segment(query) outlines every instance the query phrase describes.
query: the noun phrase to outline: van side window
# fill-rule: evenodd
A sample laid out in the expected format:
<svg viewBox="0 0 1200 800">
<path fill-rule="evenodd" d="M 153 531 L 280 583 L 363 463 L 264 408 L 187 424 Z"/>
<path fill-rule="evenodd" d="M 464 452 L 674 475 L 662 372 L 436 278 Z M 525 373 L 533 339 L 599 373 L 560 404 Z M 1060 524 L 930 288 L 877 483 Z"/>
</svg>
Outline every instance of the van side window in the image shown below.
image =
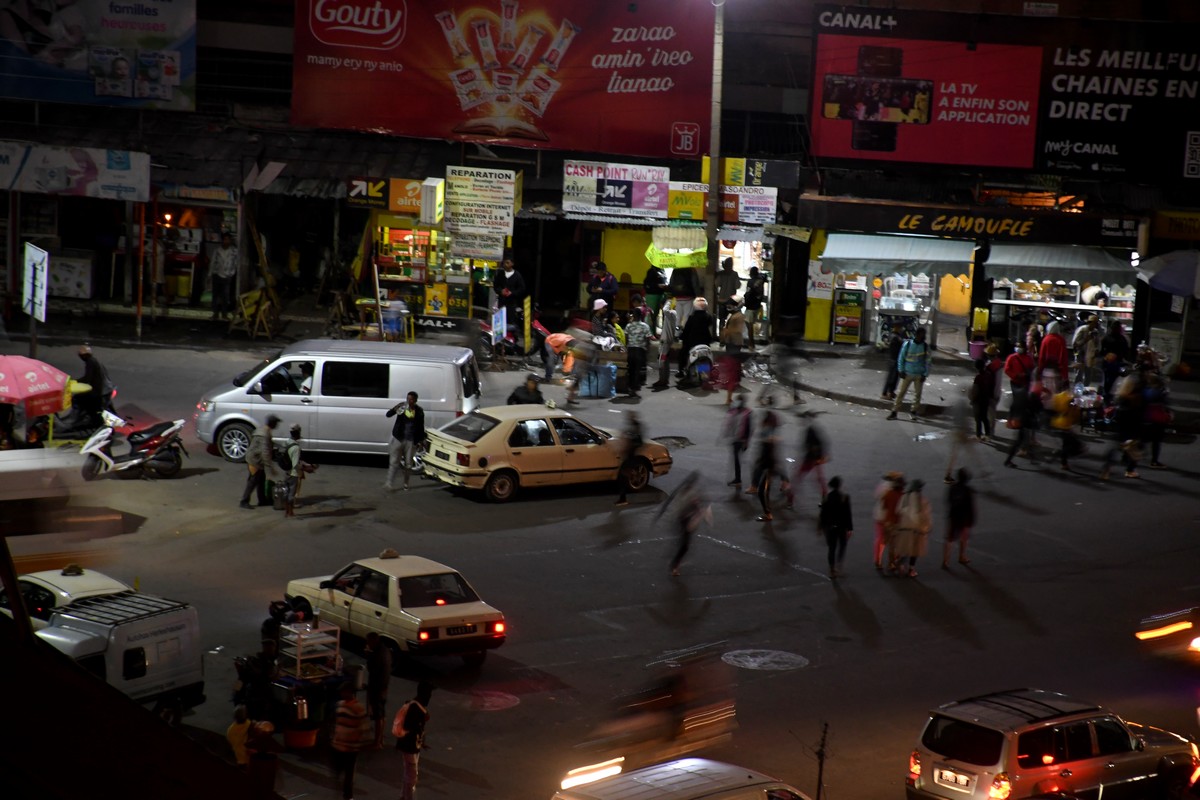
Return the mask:
<svg viewBox="0 0 1200 800">
<path fill-rule="evenodd" d="M 132 680 L 146 676 L 147 669 L 145 649 L 141 647 L 136 647 L 124 651 L 123 656 L 123 666 L 122 675 L 125 680 Z"/>
<path fill-rule="evenodd" d="M 378 398 L 387 398 L 390 368 L 388 364 L 326 361 L 322 369 L 321 394 L 327 396 Z"/>
<path fill-rule="evenodd" d="M 476 364 L 473 358 L 460 365 L 460 369 L 463 387 L 463 398 L 475 397 L 481 393 L 481 388 Z"/>
</svg>

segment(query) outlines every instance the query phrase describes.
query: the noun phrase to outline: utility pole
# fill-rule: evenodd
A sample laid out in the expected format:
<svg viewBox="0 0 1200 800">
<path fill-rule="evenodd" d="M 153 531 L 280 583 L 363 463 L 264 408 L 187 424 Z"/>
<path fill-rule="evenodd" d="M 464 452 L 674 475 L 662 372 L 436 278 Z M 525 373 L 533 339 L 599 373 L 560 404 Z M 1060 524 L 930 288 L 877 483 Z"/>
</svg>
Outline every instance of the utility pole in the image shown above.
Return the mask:
<svg viewBox="0 0 1200 800">
<path fill-rule="evenodd" d="M 822 732 L 820 742 L 816 751 L 818 763 L 818 770 L 815 800 L 821 800 L 823 792 L 823 772 L 826 754 L 826 748 L 828 729 L 829 725 L 827 721 L 822 727 Z"/>
<path fill-rule="evenodd" d="M 720 169 L 723 65 L 724 11 L 725 0 L 712 0 L 715 13 L 714 23 L 709 160 L 709 182 L 706 212 L 706 235 L 708 242 L 706 273 L 703 290 L 710 303 L 711 313 L 716 314 L 715 280 L 720 252 L 719 232 L 721 211 L 720 198 L 721 173 Z"/>
</svg>

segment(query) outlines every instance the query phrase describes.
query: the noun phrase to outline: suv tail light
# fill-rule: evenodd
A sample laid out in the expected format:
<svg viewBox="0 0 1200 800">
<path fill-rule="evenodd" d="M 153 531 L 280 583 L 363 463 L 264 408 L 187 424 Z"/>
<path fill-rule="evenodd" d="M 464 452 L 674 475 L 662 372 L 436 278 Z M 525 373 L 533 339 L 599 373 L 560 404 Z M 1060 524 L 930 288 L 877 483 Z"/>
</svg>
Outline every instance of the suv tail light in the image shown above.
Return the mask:
<svg viewBox="0 0 1200 800">
<path fill-rule="evenodd" d="M 1012 789 L 1010 780 L 1005 772 L 1001 772 L 995 776 L 989 789 L 988 796 L 990 800 L 1007 800 L 1011 794 Z"/>
<path fill-rule="evenodd" d="M 921 772 L 921 760 L 919 752 L 915 749 L 910 753 L 909 766 L 909 773 L 907 781 L 909 785 L 915 785 L 916 781 L 920 778 Z"/>
</svg>

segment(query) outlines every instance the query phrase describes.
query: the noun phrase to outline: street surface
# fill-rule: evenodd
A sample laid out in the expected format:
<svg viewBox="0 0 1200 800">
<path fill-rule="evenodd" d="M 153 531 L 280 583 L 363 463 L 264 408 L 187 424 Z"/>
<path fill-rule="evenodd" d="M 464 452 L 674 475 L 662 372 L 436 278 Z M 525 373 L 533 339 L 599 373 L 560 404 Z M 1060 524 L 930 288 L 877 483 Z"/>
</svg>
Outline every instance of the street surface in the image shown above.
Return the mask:
<svg viewBox="0 0 1200 800">
<path fill-rule="evenodd" d="M 624 409 L 639 409 L 648 437 L 678 437 L 692 446 L 672 446 L 675 470 L 616 511 L 612 486 L 524 492 L 510 505 L 494 506 L 417 479 L 411 492 L 382 493 L 385 459 L 318 455 L 321 468 L 304 486 L 298 517 L 236 507 L 246 470 L 205 451 L 188 430 L 189 458 L 177 479 L 154 481 L 111 477 L 77 490 L 61 533 L 8 539 L 22 572 L 68 555 L 148 591 L 190 601 L 200 609 L 209 701 L 185 719 L 188 732 L 221 754 L 232 711 L 233 656 L 255 652 L 260 624 L 290 578 L 324 574 L 390 546 L 456 566 L 509 620 L 509 640 L 475 673 L 455 659 L 399 661 L 390 694 L 389 715 L 409 698 L 421 676 L 437 683 L 419 789 L 424 798 L 549 798 L 565 770 L 583 763 L 570 747 L 603 718 L 613 697 L 636 689 L 670 651 L 709 642 L 738 659 L 736 695 L 740 727 L 730 742 L 707 754 L 776 775 L 815 797 L 821 727 L 829 723 L 823 795 L 831 800 L 902 798 L 909 751 L 930 707 L 968 695 L 1022 686 L 1059 690 L 1099 702 L 1132 719 L 1196 736 L 1200 670 L 1141 658 L 1130 631 L 1142 615 L 1199 602 L 1195 443 L 1168 443 L 1163 458 L 1171 470 L 1142 470 L 1142 480 L 1097 481 L 1099 449 L 1094 445 L 1068 474 L 1052 462 L 1006 470 L 995 446 L 972 445 L 964 459 L 974 473 L 980 519 L 971 541 L 971 567 L 938 568 L 944 522 L 948 420 L 885 422 L 883 411 L 809 396 L 805 405 L 831 442 L 827 476 L 841 474 L 854 505 L 856 527 L 842 579 L 827 578 L 824 540 L 816 535 L 816 484 L 802 485 L 794 512 L 777 507 L 774 525 L 756 523 L 757 500 L 725 486 L 731 475 L 726 448 L 718 444 L 723 394 L 693 395 L 672 389 L 633 401 L 583 401 L 580 417 L 619 430 Z M 200 394 L 278 348 L 257 346 L 242 350 L 96 349 L 119 388 L 118 407 L 145 422 L 191 416 Z M 880 475 L 893 468 L 926 480 L 936 524 L 917 579 L 880 577 L 871 566 L 871 496 Z M 675 545 L 670 516 L 655 518 L 660 499 L 694 469 L 712 500 L 714 523 L 695 538 L 679 579 L 666 566 Z M 335 783 L 322 756 L 286 756 L 278 785 L 283 796 L 336 797 Z M 399 787 L 400 759 L 390 748 L 360 758 L 358 798 L 393 798 Z M 485 373 L 485 405 L 501 403 L 521 375 Z M 80 372 L 73 348 L 42 346 L 39 357 L 74 374 Z M 785 441 L 791 458 L 804 428 L 788 408 Z M 562 402 L 562 387 L 550 387 L 546 395 Z"/>
</svg>

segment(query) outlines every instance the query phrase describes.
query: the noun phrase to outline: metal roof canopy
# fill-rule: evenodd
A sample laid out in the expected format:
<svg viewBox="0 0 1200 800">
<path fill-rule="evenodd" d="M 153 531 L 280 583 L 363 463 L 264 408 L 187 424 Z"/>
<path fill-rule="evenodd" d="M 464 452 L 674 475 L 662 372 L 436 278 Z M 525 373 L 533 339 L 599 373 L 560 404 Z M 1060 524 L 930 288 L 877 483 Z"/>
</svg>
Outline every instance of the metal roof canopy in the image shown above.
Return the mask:
<svg viewBox="0 0 1200 800">
<path fill-rule="evenodd" d="M 924 273 L 930 275 L 968 273 L 974 247 L 974 242 L 913 236 L 884 236 L 834 233 L 829 235 L 821 262 L 836 272 L 854 272 L 867 273 L 890 272 Z"/>
<path fill-rule="evenodd" d="M 1136 277 L 1136 271 L 1128 260 L 1123 261 L 1102 248 L 1076 245 L 1029 245 L 992 243 L 990 255 L 985 264 L 987 278 L 1035 281 L 1056 280 L 1102 283 L 1132 284 Z"/>
</svg>

